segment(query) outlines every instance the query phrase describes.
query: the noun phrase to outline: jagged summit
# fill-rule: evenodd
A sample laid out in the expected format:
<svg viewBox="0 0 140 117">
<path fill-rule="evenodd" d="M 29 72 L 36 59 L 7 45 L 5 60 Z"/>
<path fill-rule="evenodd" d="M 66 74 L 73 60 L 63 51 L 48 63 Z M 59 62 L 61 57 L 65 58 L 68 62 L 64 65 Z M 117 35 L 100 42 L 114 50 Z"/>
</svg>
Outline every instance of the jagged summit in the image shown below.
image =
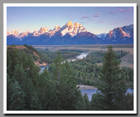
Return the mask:
<svg viewBox="0 0 140 117">
<path fill-rule="evenodd" d="M 64 25 L 71 26 L 72 25 L 72 21 L 70 20 L 69 22 Z"/>
<path fill-rule="evenodd" d="M 61 26 L 57 25 L 53 28 L 56 30 L 60 28 L 60 27 Z"/>
<path fill-rule="evenodd" d="M 68 34 L 72 37 L 76 36 L 77 34 L 83 32 L 87 32 L 87 31 L 82 25 L 78 23 L 73 23 L 72 25 L 71 19 L 69 22 L 65 24 L 66 25 L 62 27 L 61 32 L 62 36 L 66 35 L 67 34 Z"/>
<path fill-rule="evenodd" d="M 35 31 L 30 34 L 30 36 L 39 36 L 43 34 L 48 35 L 51 37 L 55 35 L 56 32 L 57 34 L 58 30 L 63 37 L 64 35 L 68 34 L 72 37 L 77 35 L 79 33 L 83 32 L 87 32 L 87 30 L 80 24 L 76 22 L 77 23 L 72 23 L 71 19 L 70 21 L 65 24 L 62 28 L 60 26 L 56 25 L 54 28 L 54 29 L 51 30 L 46 27 L 45 28 L 41 27 L 39 31 Z M 7 36 L 11 34 L 18 38 L 20 38 L 20 39 L 28 35 L 29 32 L 25 32 L 19 33 L 19 32 L 15 30 L 13 31 L 10 33 L 11 32 L 7 32 Z"/>
<path fill-rule="evenodd" d="M 30 32 L 28 30 L 25 32 L 23 32 L 18 35 L 18 38 L 22 39 L 23 37 L 27 36 Z"/>
<path fill-rule="evenodd" d="M 78 23 L 79 22 L 74 23 L 73 24 L 71 20 L 64 25 L 65 26 L 59 27 L 57 24 L 52 30 L 45 27 L 46 28 L 41 27 L 40 30 L 32 32 L 27 31 L 25 32 L 19 33 L 19 32 L 15 30 L 11 32 L 8 32 L 7 30 L 7 44 L 15 44 L 13 43 L 20 44 L 41 44 L 41 45 L 48 44 L 48 45 L 51 44 L 132 44 L 133 42 L 133 38 L 134 32 L 133 34 L 134 27 L 133 29 L 133 24 L 127 26 L 119 27 L 115 28 L 111 30 L 107 33 L 103 33 L 96 35 L 87 31 L 84 27 L 84 26 Z"/>
<path fill-rule="evenodd" d="M 41 27 L 39 31 L 37 32 L 41 34 L 42 34 L 49 31 L 49 30 L 46 26 L 45 28 Z"/>
</svg>

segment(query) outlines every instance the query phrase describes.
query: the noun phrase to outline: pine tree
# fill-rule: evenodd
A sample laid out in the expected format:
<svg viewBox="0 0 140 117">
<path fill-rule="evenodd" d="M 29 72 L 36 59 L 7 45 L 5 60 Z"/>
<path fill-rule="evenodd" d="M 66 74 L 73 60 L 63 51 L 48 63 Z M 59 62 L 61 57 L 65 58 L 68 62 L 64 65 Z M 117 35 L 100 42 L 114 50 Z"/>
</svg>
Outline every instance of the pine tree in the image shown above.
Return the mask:
<svg viewBox="0 0 140 117">
<path fill-rule="evenodd" d="M 91 105 L 91 109 L 94 110 L 102 110 L 103 109 L 102 100 L 102 96 L 99 92 L 98 90 L 95 95 L 94 93 L 92 96 L 92 99 L 90 103 Z"/>
<path fill-rule="evenodd" d="M 62 107 L 63 109 L 68 110 L 72 110 L 76 108 L 75 105 L 78 100 L 78 96 L 80 92 L 78 91 L 77 82 L 75 81 L 73 72 L 67 60 L 62 66 L 62 74 L 61 78 L 62 76 L 61 83 L 61 88 L 62 86 L 61 91 L 61 99 L 63 100 Z"/>
<path fill-rule="evenodd" d="M 12 73 L 11 69 L 12 65 L 12 60 L 8 52 L 7 53 L 7 75 L 8 73 L 10 77 Z"/>
<path fill-rule="evenodd" d="M 56 95 L 58 100 L 58 109 L 61 110 L 71 110 L 76 109 L 76 102 L 78 98 L 77 97 L 77 96 L 79 92 L 78 93 L 78 88 L 76 87 L 77 83 L 75 82 L 73 73 L 71 68 L 70 67 L 68 62 L 66 62 L 62 64 L 61 65 L 62 61 L 62 57 L 59 51 L 58 54 L 55 59 L 53 65 L 53 73 L 52 71 L 53 75 L 53 80 L 55 84 L 56 91 Z"/>
<path fill-rule="evenodd" d="M 76 103 L 76 110 L 86 110 L 86 106 L 84 98 L 84 95 L 83 97 L 80 90 L 78 91 L 80 92 L 78 96 L 77 95 L 78 99 Z"/>
<path fill-rule="evenodd" d="M 47 67 L 45 65 L 45 68 L 41 74 L 40 76 L 42 77 L 46 77 L 48 80 L 49 76 L 49 75 Z"/>
<path fill-rule="evenodd" d="M 29 77 L 32 81 L 34 86 L 35 86 L 39 77 L 39 71 L 40 71 L 38 66 L 35 65 L 34 61 L 30 58 L 28 63 L 30 63 L 29 66 L 29 68 L 27 73 L 28 79 Z"/>
<path fill-rule="evenodd" d="M 40 76 L 40 77 L 37 82 L 36 90 L 38 93 L 38 97 L 42 106 L 42 109 L 45 110 L 50 110 L 55 109 L 57 108 L 56 93 L 54 87 L 54 83 L 53 83 L 51 78 L 50 80 L 49 74 L 46 66 L 43 72 Z"/>
<path fill-rule="evenodd" d="M 26 110 L 30 110 L 31 108 L 31 99 L 33 94 L 35 90 L 35 88 L 33 84 L 31 79 L 27 77 L 26 77 L 23 84 L 23 89 L 26 95 L 25 100 L 25 108 Z"/>
<path fill-rule="evenodd" d="M 34 91 L 33 95 L 32 93 L 31 102 L 31 110 L 42 110 L 42 107 L 38 97 L 38 95 L 36 91 Z"/>
<path fill-rule="evenodd" d="M 86 106 L 85 110 L 90 110 L 91 108 L 91 103 L 90 105 L 89 99 L 87 95 L 87 93 L 84 94 L 85 108 Z"/>
<path fill-rule="evenodd" d="M 11 78 L 13 76 L 13 72 L 11 71 L 14 71 L 16 65 L 19 64 L 19 50 L 16 48 L 9 47 L 7 51 L 7 57 L 8 61 L 7 59 L 8 65 L 10 64 L 10 67 L 8 69 L 8 73 L 11 73 L 9 74 Z M 12 61 L 12 62 L 11 63 L 11 61 Z"/>
<path fill-rule="evenodd" d="M 19 83 L 15 80 L 12 87 L 11 87 L 13 91 L 12 90 L 12 95 L 10 95 L 10 96 L 9 99 L 10 97 L 10 102 L 11 102 L 9 106 L 9 110 L 25 110 L 25 93 L 24 92 L 19 85 Z"/>
<path fill-rule="evenodd" d="M 108 51 L 105 55 L 104 58 L 103 65 L 100 71 L 100 78 L 101 82 L 98 87 L 97 87 L 100 92 L 97 93 L 98 97 L 98 103 L 99 103 L 97 108 L 104 110 L 109 110 L 120 109 L 120 100 L 118 104 L 118 100 L 124 97 L 122 96 L 125 95 L 125 86 L 122 86 L 122 82 L 124 84 L 123 79 L 125 77 L 121 77 L 120 72 L 121 74 L 120 65 L 120 61 L 116 59 L 117 57 L 117 56 L 113 50 L 112 46 L 109 46 L 107 47 Z"/>
<path fill-rule="evenodd" d="M 125 94 L 124 106 L 124 110 L 133 110 L 133 92 L 132 94 L 128 93 L 127 94 L 126 96 Z"/>
<path fill-rule="evenodd" d="M 123 73 L 120 77 L 120 82 L 119 80 L 120 84 L 119 82 L 118 87 L 119 87 L 118 90 L 114 91 L 116 92 L 116 96 L 115 103 L 117 104 L 115 104 L 118 110 L 124 110 L 125 108 L 125 102 L 124 104 L 125 100 L 125 94 L 127 89 L 126 86 L 126 80 L 124 75 Z"/>
<path fill-rule="evenodd" d="M 26 74 L 23 68 L 23 65 L 21 64 L 17 64 L 15 67 L 13 74 L 13 75 L 12 79 L 18 81 L 19 84 L 21 88 L 23 88 L 23 84 L 24 84 L 26 78 Z"/>
<path fill-rule="evenodd" d="M 13 88 L 13 83 L 8 74 L 7 75 L 7 110 L 9 110 L 10 109 L 11 101 L 10 99 L 12 94 L 14 93 Z"/>
<path fill-rule="evenodd" d="M 23 64 L 23 68 L 26 72 L 29 66 L 28 61 L 28 59 L 24 51 L 21 56 L 19 61 L 20 61 L 21 64 Z"/>
</svg>

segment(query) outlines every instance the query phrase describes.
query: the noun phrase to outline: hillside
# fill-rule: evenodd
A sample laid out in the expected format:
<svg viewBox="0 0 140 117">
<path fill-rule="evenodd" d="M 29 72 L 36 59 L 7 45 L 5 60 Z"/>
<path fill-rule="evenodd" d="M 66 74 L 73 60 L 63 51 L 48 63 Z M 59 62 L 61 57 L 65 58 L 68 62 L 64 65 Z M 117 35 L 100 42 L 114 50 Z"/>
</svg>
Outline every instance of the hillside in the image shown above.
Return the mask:
<svg viewBox="0 0 140 117">
<path fill-rule="evenodd" d="M 16 46 L 17 45 L 7 46 L 7 50 L 8 49 L 12 48 L 10 49 L 14 48 L 18 49 L 21 54 L 24 53 L 25 53 L 28 58 L 32 58 L 33 59 L 35 64 L 39 66 L 44 66 L 48 65 L 48 61 L 46 57 L 44 56 L 42 55 L 44 54 L 42 54 L 33 47 L 31 46 L 29 46 L 25 44 L 24 46 L 20 45 Z"/>
</svg>

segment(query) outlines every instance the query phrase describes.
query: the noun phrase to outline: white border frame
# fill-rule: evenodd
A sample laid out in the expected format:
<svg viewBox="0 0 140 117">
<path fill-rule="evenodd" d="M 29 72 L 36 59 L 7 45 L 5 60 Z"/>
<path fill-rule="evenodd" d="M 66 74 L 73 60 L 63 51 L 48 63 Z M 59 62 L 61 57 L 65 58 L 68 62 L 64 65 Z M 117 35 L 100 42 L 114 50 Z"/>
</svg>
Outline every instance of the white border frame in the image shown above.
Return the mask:
<svg viewBox="0 0 140 117">
<path fill-rule="evenodd" d="M 101 4 L 97 3 L 68 3 L 70 4 L 62 3 L 54 3 L 56 4 L 50 3 L 40 3 L 42 4 L 36 3 L 4 3 L 3 6 L 3 19 L 4 23 L 3 28 L 3 53 L 4 51 L 3 56 L 4 63 L 3 66 L 4 73 L 3 82 L 3 113 L 6 114 L 137 114 L 137 87 L 138 89 L 137 84 L 137 4 L 135 3 L 105 3 Z M 7 67 L 6 69 L 7 63 L 7 27 L 7 7 L 132 7 L 134 8 L 133 12 L 134 16 L 134 42 L 133 46 L 134 50 L 134 85 L 134 110 L 132 111 L 7 111 L 7 82 Z"/>
</svg>

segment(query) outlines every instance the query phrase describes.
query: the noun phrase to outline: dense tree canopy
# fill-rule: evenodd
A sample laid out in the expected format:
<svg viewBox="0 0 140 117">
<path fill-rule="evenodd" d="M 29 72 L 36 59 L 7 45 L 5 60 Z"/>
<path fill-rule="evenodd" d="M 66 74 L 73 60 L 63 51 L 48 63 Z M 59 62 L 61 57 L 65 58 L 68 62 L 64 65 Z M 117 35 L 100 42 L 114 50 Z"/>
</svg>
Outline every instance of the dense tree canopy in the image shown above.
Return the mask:
<svg viewBox="0 0 140 117">
<path fill-rule="evenodd" d="M 101 52 L 97 52 L 93 53 L 86 58 L 88 59 L 76 60 L 78 61 L 68 63 L 68 61 L 62 63 L 64 60 L 62 55 L 65 55 L 67 50 L 62 50 L 56 53 L 51 65 L 49 67 L 49 71 L 46 67 L 43 72 L 39 73 L 40 68 L 35 65 L 33 57 L 28 55 L 30 54 L 26 51 L 22 51 L 18 49 L 13 45 L 7 49 L 7 110 L 110 110 L 114 109 L 119 110 L 133 110 L 133 95 L 129 94 L 125 95 L 126 89 L 126 83 L 128 84 L 130 83 L 133 87 L 133 70 L 129 68 L 124 67 L 120 69 L 119 64 L 120 66 L 120 61 L 110 45 L 107 53 Z M 82 95 L 77 84 L 86 84 L 96 86 L 98 87 L 98 92 L 92 96 L 92 100 L 90 102 L 87 95 L 88 94 Z M 37 50 L 31 46 L 25 45 L 26 47 L 35 52 L 37 52 Z M 72 53 L 79 52 L 74 50 L 70 50 L 70 53 L 73 57 Z M 103 66 L 98 66 L 97 63 L 103 61 Z M 104 55 L 104 60 L 100 57 Z"/>
<path fill-rule="evenodd" d="M 94 100 L 96 101 L 94 102 L 99 104 L 96 104 L 96 108 L 99 109 L 108 110 L 121 109 L 122 107 L 122 102 L 124 101 L 124 97 L 126 92 L 125 77 L 124 77 L 121 75 L 120 62 L 121 61 L 117 60 L 117 56 L 115 52 L 113 50 L 112 46 L 109 46 L 107 47 L 108 51 L 105 55 L 104 58 L 103 65 L 100 71 L 100 81 L 101 81 L 99 86 L 98 87 L 98 91 L 97 95 L 98 101 Z"/>
</svg>

